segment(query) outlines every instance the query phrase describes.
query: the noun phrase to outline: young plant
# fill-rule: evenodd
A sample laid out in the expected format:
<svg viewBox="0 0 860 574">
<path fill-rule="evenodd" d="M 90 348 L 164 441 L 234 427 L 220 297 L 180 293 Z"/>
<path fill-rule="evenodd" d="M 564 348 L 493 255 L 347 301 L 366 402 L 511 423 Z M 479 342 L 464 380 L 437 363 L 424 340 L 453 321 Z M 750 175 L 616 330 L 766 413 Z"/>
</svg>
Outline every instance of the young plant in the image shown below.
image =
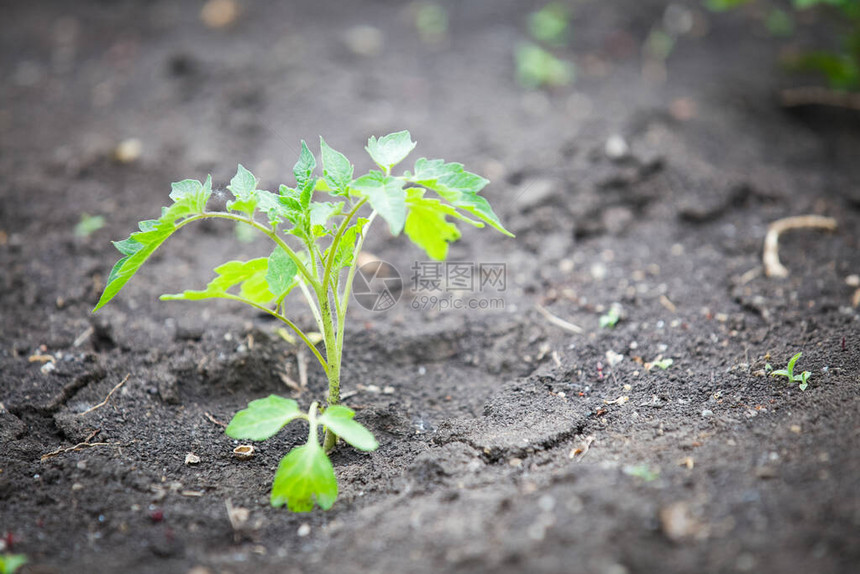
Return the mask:
<svg viewBox="0 0 860 574">
<path fill-rule="evenodd" d="M 599 324 L 600 328 L 612 329 L 617 325 L 621 318 L 620 310 L 617 305 L 612 305 L 605 314 L 601 315 L 599 319 Z"/>
<path fill-rule="evenodd" d="M 804 371 L 799 374 L 794 374 L 794 367 L 799 358 L 802 356 L 802 353 L 797 353 L 789 360 L 786 369 L 774 370 L 770 373 L 773 376 L 784 376 L 791 382 L 798 382 L 800 391 L 805 391 L 808 385 L 808 380 L 811 375 L 810 371 Z M 771 371 L 772 367 L 768 364 L 765 366 L 766 370 Z"/>
<path fill-rule="evenodd" d="M 272 494 L 272 504 L 300 511 L 312 509 L 314 503 L 327 510 L 338 492 L 326 453 L 334 449 L 338 436 L 359 449 L 372 450 L 377 446 L 369 432 L 352 419 L 352 412 L 337 405 L 340 398 L 340 376 L 346 317 L 354 276 L 368 228 L 379 215 L 395 236 L 404 233 L 432 259 L 444 260 L 450 243 L 461 237 L 456 220 L 478 227 L 488 225 L 511 237 L 480 192 L 489 181 L 465 170 L 462 164 L 421 158 L 414 163 L 414 170 L 392 175 L 392 168 L 404 160 L 416 145 L 407 130 L 368 140 L 366 149 L 380 169 L 354 178 L 354 165 L 320 138 L 322 177 L 315 176 L 316 160 L 304 141 L 294 171 L 296 187 L 281 185 L 277 193 L 262 190 L 256 177 L 241 165 L 227 188 L 234 196 L 221 211 L 206 208 L 212 192 L 211 176 L 202 182 L 191 179 L 172 184 L 171 205 L 162 209 L 161 218 L 139 222 L 139 230 L 125 240 L 113 243 L 123 256 L 113 267 L 95 312 L 113 299 L 165 239 L 186 225 L 206 219 L 225 219 L 253 228 L 269 238 L 275 246 L 269 255 L 245 261 L 228 261 L 215 269 L 216 277 L 203 289 L 162 296 L 161 300 L 197 300 L 220 298 L 241 302 L 281 320 L 311 351 L 329 380 L 325 411 L 314 402 L 307 414 L 301 413 L 294 401 L 273 397 L 253 402 L 228 425 L 228 436 L 258 440 L 268 438 L 293 419 L 305 419 L 310 425 L 308 444 L 293 450 L 280 462 Z M 298 286 L 322 335 L 324 350 L 320 351 L 305 331 L 287 317 L 287 295 Z M 318 444 L 318 426 L 325 427 L 323 446 Z M 325 192 L 331 201 L 317 200 Z"/>
</svg>

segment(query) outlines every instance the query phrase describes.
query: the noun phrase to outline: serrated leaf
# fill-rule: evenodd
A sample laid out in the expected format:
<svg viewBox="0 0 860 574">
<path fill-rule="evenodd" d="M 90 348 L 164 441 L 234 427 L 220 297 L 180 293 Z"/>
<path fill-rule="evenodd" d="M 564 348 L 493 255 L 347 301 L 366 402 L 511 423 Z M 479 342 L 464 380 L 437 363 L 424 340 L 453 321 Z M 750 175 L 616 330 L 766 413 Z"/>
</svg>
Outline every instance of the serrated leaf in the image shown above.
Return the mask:
<svg viewBox="0 0 860 574">
<path fill-rule="evenodd" d="M 257 179 L 251 172 L 239 163 L 236 175 L 232 178 L 230 183 L 227 187 L 235 197 L 235 201 L 228 201 L 226 207 L 228 210 L 240 212 L 252 217 L 259 201 L 257 195 Z"/>
<path fill-rule="evenodd" d="M 330 193 L 337 195 L 347 195 L 353 176 L 354 167 L 344 155 L 327 145 L 321 136 L 320 141 L 324 180 L 330 189 Z"/>
<path fill-rule="evenodd" d="M 432 190 L 456 207 L 480 219 L 506 235 L 513 237 L 503 226 L 487 200 L 478 194 L 489 182 L 485 178 L 465 170 L 461 163 L 446 163 L 440 159 L 429 160 L 421 158 L 416 161 L 414 174 L 406 173 L 405 177 L 411 182 Z"/>
<path fill-rule="evenodd" d="M 318 422 L 330 429 L 338 436 L 357 449 L 365 451 L 372 451 L 377 449 L 379 445 L 371 432 L 362 425 L 353 419 L 355 415 L 354 411 L 342 405 L 332 405 L 326 409 L 324 413 L 318 418 Z"/>
<path fill-rule="evenodd" d="M 375 163 L 387 173 L 390 173 L 391 168 L 405 159 L 417 144 L 411 140 L 410 133 L 406 130 L 389 134 L 378 139 L 374 136 L 370 136 L 366 149 Z"/>
<path fill-rule="evenodd" d="M 343 207 L 343 202 L 331 203 L 333 202 L 312 202 L 309 207 L 310 224 L 312 228 L 319 226 L 325 227 L 328 221 L 331 217 L 340 213 Z"/>
<path fill-rule="evenodd" d="M 114 266 L 109 274 L 105 289 L 93 311 L 93 313 L 109 302 L 123 287 L 152 254 L 177 228 L 177 224 L 188 217 L 202 213 L 211 194 L 211 176 L 204 183 L 194 180 L 186 180 L 172 184 L 171 199 L 175 200 L 171 206 L 162 208 L 162 216 L 156 220 L 146 220 L 139 223 L 139 231 L 131 234 L 129 238 L 113 243 L 123 256 Z"/>
<path fill-rule="evenodd" d="M 316 161 L 313 155 L 310 151 L 304 140 L 302 139 L 300 157 L 293 169 L 294 177 L 296 178 L 297 188 L 300 193 L 301 203 L 304 208 L 308 208 L 317 178 L 312 175 L 316 167 Z"/>
<path fill-rule="evenodd" d="M 266 305 L 276 298 L 269 289 L 266 279 L 268 271 L 268 258 L 257 258 L 245 262 L 239 261 L 230 261 L 214 269 L 217 275 L 203 290 L 187 290 L 179 294 L 167 294 L 160 296 L 161 300 L 199 300 L 211 298 L 236 298 L 236 295 L 229 294 L 229 290 L 235 286 L 240 284 L 240 290 L 238 297 L 260 305 Z"/>
<path fill-rule="evenodd" d="M 351 186 L 355 192 L 368 198 L 370 204 L 388 223 L 392 234 L 396 236 L 403 230 L 406 218 L 406 194 L 403 189 L 404 181 L 374 170 L 354 181 Z"/>
<path fill-rule="evenodd" d="M 256 193 L 258 201 L 257 208 L 262 211 L 267 215 L 270 225 L 274 227 L 283 222 L 286 218 L 283 207 L 280 201 L 280 197 L 271 192 L 263 190 L 257 190 Z"/>
<path fill-rule="evenodd" d="M 338 485 L 332 464 L 320 445 L 315 442 L 309 442 L 303 446 L 295 448 L 280 461 L 274 480 L 271 496 L 271 506 L 276 507 L 287 505 L 291 512 L 311 512 L 316 504 L 327 511 L 334 503 L 338 494 Z"/>
<path fill-rule="evenodd" d="M 258 441 L 265 440 L 273 436 L 291 421 L 303 415 L 296 401 L 275 395 L 271 395 L 266 398 L 254 400 L 249 403 L 247 408 L 236 413 L 225 430 L 228 436 L 235 439 L 248 439 Z"/>
<path fill-rule="evenodd" d="M 336 271 L 344 267 L 352 265 L 353 261 L 356 240 L 367 221 L 365 218 L 358 218 L 355 225 L 344 231 L 338 244 L 334 259 L 332 265 L 332 270 Z M 330 247 L 324 254 L 327 259 L 330 249 Z"/>
<path fill-rule="evenodd" d="M 297 283 L 297 278 L 298 268 L 296 264 L 286 253 L 280 246 L 276 246 L 272 253 L 268 259 L 268 267 L 266 275 L 266 281 L 269 291 L 274 294 L 276 299 L 282 299 Z"/>
<path fill-rule="evenodd" d="M 447 257 L 449 243 L 457 240 L 462 235 L 454 223 L 447 221 L 447 215 L 456 215 L 456 210 L 452 206 L 442 203 L 439 199 L 424 198 L 424 189 L 413 188 L 408 190 L 407 202 L 408 212 L 404 229 L 405 233 L 415 244 L 424 249 L 429 258 L 442 261 Z"/>
</svg>

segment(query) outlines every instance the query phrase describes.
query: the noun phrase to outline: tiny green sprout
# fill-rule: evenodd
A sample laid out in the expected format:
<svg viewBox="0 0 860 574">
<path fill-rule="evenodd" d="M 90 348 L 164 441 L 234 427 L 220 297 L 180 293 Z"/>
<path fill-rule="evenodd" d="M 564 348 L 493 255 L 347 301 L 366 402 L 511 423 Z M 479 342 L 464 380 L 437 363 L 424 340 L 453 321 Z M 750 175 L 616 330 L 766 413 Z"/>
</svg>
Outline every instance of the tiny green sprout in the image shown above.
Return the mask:
<svg viewBox="0 0 860 574">
<path fill-rule="evenodd" d="M 555 87 L 566 86 L 574 81 L 575 74 L 573 64 L 558 58 L 551 53 L 537 45 L 530 42 L 524 42 L 519 45 L 515 52 L 516 67 L 518 80 L 522 86 L 531 89 L 543 87 Z"/>
<path fill-rule="evenodd" d="M 337 497 L 337 483 L 327 454 L 335 448 L 338 437 L 360 450 L 375 450 L 376 441 L 368 430 L 352 420 L 353 412 L 338 405 L 340 398 L 340 377 L 347 311 L 360 253 L 369 228 L 379 216 L 395 236 L 403 233 L 432 259 L 445 260 L 449 244 L 461 237 L 457 222 L 481 228 L 487 225 L 511 237 L 481 192 L 490 181 L 465 170 L 463 165 L 438 159 L 417 158 L 412 172 L 391 173 L 417 146 L 407 130 L 369 139 L 365 150 L 380 169 L 355 177 L 353 163 L 320 138 L 322 176 L 317 175 L 317 161 L 304 141 L 293 171 L 296 186 L 281 185 L 276 193 L 260 189 L 258 179 L 241 164 L 227 188 L 233 197 L 221 211 L 206 207 L 212 193 L 211 176 L 202 182 L 190 179 L 172 184 L 171 206 L 162 208 L 160 218 L 140 221 L 139 230 L 114 244 L 123 257 L 112 268 L 94 313 L 113 299 L 163 242 L 187 224 L 207 219 L 227 220 L 273 242 L 270 252 L 246 261 L 228 261 L 215 268 L 216 277 L 202 289 L 160 296 L 162 300 L 192 301 L 219 298 L 243 303 L 284 323 L 279 335 L 288 341 L 300 340 L 311 351 L 329 381 L 325 409 L 314 403 L 307 413 L 300 412 L 295 401 L 275 397 L 251 402 L 227 427 L 228 436 L 264 441 L 293 419 L 303 419 L 310 423 L 308 443 L 291 451 L 280 463 L 272 492 L 272 505 L 307 512 L 317 505 L 327 510 Z M 315 320 L 317 331 L 305 331 L 288 317 L 289 294 L 298 287 Z M 319 440 L 319 426 L 326 428 L 322 446 Z M 322 341 L 325 351 L 316 348 Z M 318 199 L 324 192 L 328 200 Z"/>
<path fill-rule="evenodd" d="M 619 306 L 615 305 L 612 305 L 605 314 L 601 315 L 599 319 L 599 324 L 600 328 L 606 328 L 610 329 L 615 327 L 621 318 Z"/>
<path fill-rule="evenodd" d="M 13 574 L 22 566 L 27 563 L 28 559 L 24 554 L 2 554 L 0 557 L 0 574 Z"/>
<path fill-rule="evenodd" d="M 789 360 L 786 369 L 774 370 L 770 373 L 773 376 L 784 376 L 791 382 L 798 382 L 800 391 L 805 391 L 808 386 L 808 380 L 811 375 L 810 371 L 804 371 L 799 374 L 795 374 L 794 369 L 796 363 L 803 353 L 797 353 Z M 768 365 L 764 368 L 768 370 Z"/>
<path fill-rule="evenodd" d="M 86 238 L 106 225 L 104 216 L 98 215 L 92 216 L 84 212 L 81 216 L 80 221 L 75 225 L 74 232 L 76 237 Z"/>
<path fill-rule="evenodd" d="M 568 31 L 570 14 L 568 8 L 562 4 L 555 2 L 548 4 L 539 10 L 530 14 L 528 20 L 529 31 L 534 38 L 540 41 L 555 45 L 563 45 L 566 40 L 566 35 Z"/>
<path fill-rule="evenodd" d="M 628 465 L 623 468 L 623 472 L 628 475 L 642 479 L 645 482 L 651 482 L 657 479 L 660 473 L 659 469 L 654 470 L 645 464 L 640 464 L 638 465 Z"/>
<path fill-rule="evenodd" d="M 446 8 L 437 3 L 431 2 L 422 2 L 417 7 L 415 14 L 415 26 L 423 42 L 430 44 L 437 43 L 445 39 L 448 33 L 449 23 L 449 17 Z"/>
<path fill-rule="evenodd" d="M 659 368 L 662 370 L 666 370 L 674 363 L 673 359 L 669 358 L 661 358 L 663 359 L 656 360 L 651 363 L 652 366 Z"/>
</svg>

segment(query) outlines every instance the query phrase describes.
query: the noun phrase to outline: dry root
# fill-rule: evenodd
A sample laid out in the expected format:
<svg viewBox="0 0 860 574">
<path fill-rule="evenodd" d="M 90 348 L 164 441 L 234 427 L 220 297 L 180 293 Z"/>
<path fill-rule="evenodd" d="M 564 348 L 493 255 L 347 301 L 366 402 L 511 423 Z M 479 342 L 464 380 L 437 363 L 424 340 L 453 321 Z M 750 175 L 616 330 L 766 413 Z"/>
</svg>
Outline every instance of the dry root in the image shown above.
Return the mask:
<svg viewBox="0 0 860 574">
<path fill-rule="evenodd" d="M 789 230 L 807 228 L 823 229 L 831 231 L 835 230 L 837 226 L 836 220 L 832 218 L 814 215 L 805 215 L 780 219 L 770 224 L 765 238 L 763 256 L 763 262 L 766 276 L 781 278 L 789 276 L 789 270 L 780 263 L 778 251 L 778 243 L 780 234 Z"/>
</svg>

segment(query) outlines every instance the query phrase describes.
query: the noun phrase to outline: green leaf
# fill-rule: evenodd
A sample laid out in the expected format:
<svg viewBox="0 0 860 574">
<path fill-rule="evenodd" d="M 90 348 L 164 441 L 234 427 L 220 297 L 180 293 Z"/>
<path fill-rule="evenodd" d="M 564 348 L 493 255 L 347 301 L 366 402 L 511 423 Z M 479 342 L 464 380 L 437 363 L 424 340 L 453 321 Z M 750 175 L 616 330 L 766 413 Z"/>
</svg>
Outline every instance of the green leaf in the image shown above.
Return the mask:
<svg viewBox="0 0 860 574">
<path fill-rule="evenodd" d="M 365 218 L 358 218 L 355 225 L 344 231 L 338 244 L 334 260 L 332 264 L 332 270 L 336 271 L 344 267 L 351 265 L 353 261 L 356 240 L 367 221 Z M 328 257 L 330 248 L 324 253 L 324 257 Z"/>
<path fill-rule="evenodd" d="M 22 566 L 28 562 L 26 555 L 22 554 L 4 554 L 0 556 L 0 574 L 13 574 Z"/>
<path fill-rule="evenodd" d="M 555 45 L 560 45 L 565 43 L 565 34 L 568 28 L 568 23 L 570 15 L 566 6 L 556 2 L 548 4 L 538 11 L 529 15 L 528 23 L 530 33 L 535 39 Z"/>
<path fill-rule="evenodd" d="M 449 205 L 442 203 L 439 199 L 423 198 L 424 190 L 419 188 L 412 188 L 407 191 L 407 200 L 408 212 L 404 230 L 406 234 L 415 244 L 424 249 L 429 257 L 436 260 L 443 260 L 447 257 L 449 243 L 455 241 L 461 237 L 460 232 L 454 223 L 447 221 L 447 215 L 457 216 L 456 209 Z"/>
<path fill-rule="evenodd" d="M 599 321 L 599 326 L 602 328 L 614 328 L 620 320 L 620 312 L 618 306 L 612 305 L 606 313 L 600 316 Z"/>
<path fill-rule="evenodd" d="M 705 4 L 708 9 L 714 12 L 722 12 L 730 10 L 736 7 L 749 2 L 751 0 L 706 0 Z"/>
<path fill-rule="evenodd" d="M 531 42 L 522 42 L 517 46 L 514 54 L 518 80 L 523 87 L 533 89 L 545 86 L 565 86 L 572 83 L 575 78 L 575 68 L 572 63 L 558 58 L 552 53 Z"/>
<path fill-rule="evenodd" d="M 366 149 L 375 163 L 387 173 L 390 173 L 391 168 L 407 157 L 417 144 L 411 140 L 410 133 L 405 130 L 384 136 L 378 139 L 374 136 L 370 136 Z"/>
<path fill-rule="evenodd" d="M 789 378 L 793 380 L 795 379 L 794 374 L 794 367 L 799 358 L 802 356 L 802 353 L 797 353 L 789 360 L 786 369 L 788 373 Z"/>
<path fill-rule="evenodd" d="M 208 284 L 204 290 L 187 290 L 179 294 L 166 294 L 161 296 L 160 300 L 199 300 L 211 298 L 243 299 L 247 301 L 261 305 L 266 305 L 275 299 L 275 295 L 269 290 L 267 281 L 268 267 L 268 258 L 256 258 L 246 262 L 238 261 L 230 261 L 214 269 L 218 276 Z M 238 296 L 228 293 L 230 289 L 240 284 L 240 292 Z"/>
<path fill-rule="evenodd" d="M 674 363 L 673 359 L 669 358 L 658 360 L 653 362 L 652 365 L 661 369 L 662 370 L 666 370 Z"/>
<path fill-rule="evenodd" d="M 359 423 L 353 420 L 355 413 L 350 409 L 341 405 L 334 405 L 327 408 L 325 412 L 318 418 L 318 422 L 332 430 L 338 436 L 357 449 L 365 451 L 372 451 L 378 448 L 378 443 L 370 431 Z"/>
<path fill-rule="evenodd" d="M 429 160 L 421 158 L 415 162 L 415 174 L 405 173 L 407 180 L 415 184 L 425 187 L 434 191 L 453 205 L 485 222 L 506 235 L 513 237 L 511 233 L 505 229 L 485 198 L 477 194 L 490 182 L 484 178 L 465 170 L 461 163 L 447 163 L 440 159 Z"/>
<path fill-rule="evenodd" d="M 79 222 L 75 225 L 74 232 L 74 236 L 85 238 L 105 226 L 105 218 L 101 215 L 92 216 L 86 213 L 82 213 Z"/>
<path fill-rule="evenodd" d="M 287 217 L 286 210 L 281 203 L 279 196 L 271 192 L 263 190 L 257 190 L 256 194 L 258 202 L 257 208 L 267 214 L 270 225 L 273 227 L 283 222 Z"/>
<path fill-rule="evenodd" d="M 347 158 L 339 152 L 328 146 L 321 136 L 320 141 L 324 178 L 331 191 L 330 192 L 335 195 L 347 195 L 353 176 L 354 168 Z"/>
<path fill-rule="evenodd" d="M 309 220 L 311 228 L 317 236 L 325 235 L 325 228 L 328 221 L 331 217 L 340 213 L 343 207 L 343 202 L 331 203 L 333 202 L 312 202 L 309 207 Z M 323 228 L 321 231 L 316 228 Z"/>
<path fill-rule="evenodd" d="M 291 512 L 311 512 L 315 503 L 327 511 L 334 503 L 338 494 L 338 485 L 332 464 L 319 444 L 312 441 L 294 449 L 280 461 L 274 480 L 271 496 L 271 506 L 276 507 L 287 505 Z"/>
<path fill-rule="evenodd" d="M 238 211 L 252 217 L 259 201 L 257 195 L 257 178 L 239 163 L 236 175 L 232 178 L 231 182 L 227 187 L 236 199 L 233 201 L 227 201 L 226 208 L 231 211 Z"/>
<path fill-rule="evenodd" d="M 276 299 L 282 299 L 297 283 L 297 278 L 298 268 L 296 264 L 280 246 L 276 246 L 268 259 L 267 265 L 266 282 L 269 291 L 274 294 Z"/>
<path fill-rule="evenodd" d="M 788 371 L 784 369 L 779 369 L 781 370 L 775 370 L 771 372 L 771 376 L 783 376 L 789 378 L 791 378 L 789 373 Z"/>
<path fill-rule="evenodd" d="M 266 398 L 254 400 L 249 403 L 247 408 L 236 413 L 224 432 L 233 439 L 248 439 L 258 441 L 265 440 L 273 436 L 291 421 L 303 416 L 296 401 L 275 395 L 271 395 Z"/>
<path fill-rule="evenodd" d="M 302 147 L 299 159 L 293 168 L 293 172 L 296 179 L 298 189 L 300 193 L 300 202 L 303 207 L 307 208 L 316 183 L 317 178 L 312 175 L 316 167 L 316 160 L 303 139 L 301 145 Z"/>
<path fill-rule="evenodd" d="M 162 243 L 177 229 L 177 225 L 186 218 L 202 213 L 211 194 L 211 176 L 204 183 L 194 180 L 186 180 L 172 184 L 170 198 L 175 201 L 171 206 L 162 208 L 162 216 L 158 219 L 139 222 L 140 231 L 131 234 L 129 238 L 113 243 L 123 256 L 114 266 L 109 275 L 105 289 L 93 312 L 104 306 L 115 296 Z"/>
<path fill-rule="evenodd" d="M 308 207 L 301 204 L 301 192 L 295 189 L 282 185 L 279 188 L 280 195 L 277 199 L 284 217 L 295 225 L 302 221 L 305 217 L 307 213 Z"/>
<path fill-rule="evenodd" d="M 352 187 L 355 192 L 368 198 L 371 205 L 388 223 L 392 234 L 396 236 L 403 230 L 406 218 L 406 194 L 403 189 L 404 181 L 374 170 L 352 182 Z"/>
</svg>

